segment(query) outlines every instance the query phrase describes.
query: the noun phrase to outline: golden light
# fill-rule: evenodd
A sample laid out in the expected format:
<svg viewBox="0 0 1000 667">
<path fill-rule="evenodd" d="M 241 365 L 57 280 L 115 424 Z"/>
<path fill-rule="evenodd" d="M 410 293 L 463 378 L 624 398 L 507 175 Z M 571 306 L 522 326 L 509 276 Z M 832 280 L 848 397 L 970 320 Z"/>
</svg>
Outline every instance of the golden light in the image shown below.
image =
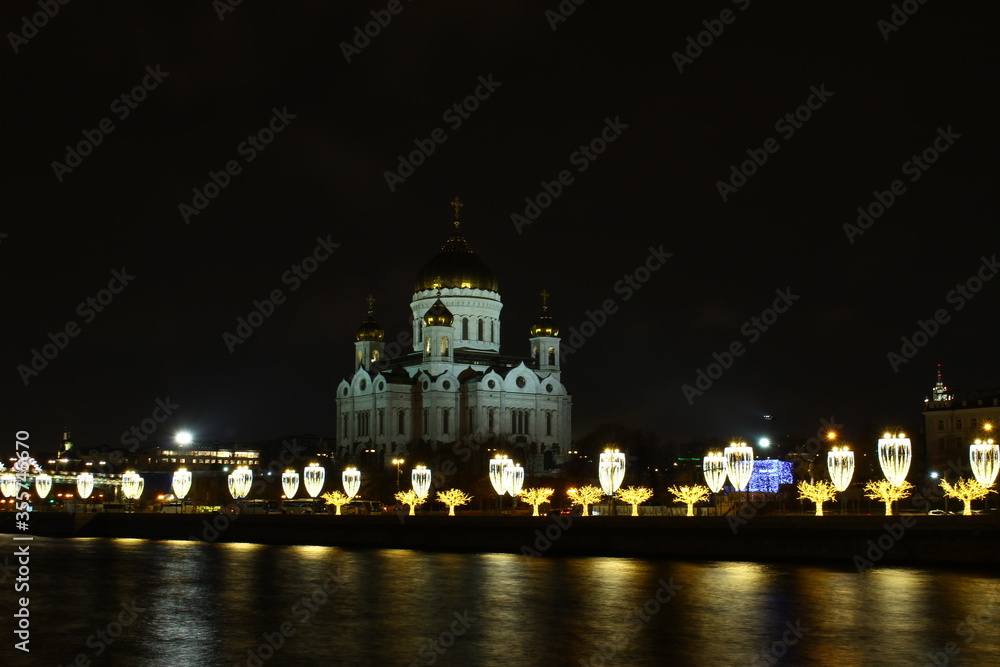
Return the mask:
<svg viewBox="0 0 1000 667">
<path fill-rule="evenodd" d="M 529 488 L 522 491 L 519 497 L 524 502 L 532 506 L 533 510 L 532 516 L 540 516 L 538 508 L 541 504 L 550 502 L 549 499 L 554 492 L 553 488 Z"/>
<path fill-rule="evenodd" d="M 342 483 L 346 494 L 348 498 L 352 498 L 356 496 L 360 490 L 361 474 L 356 468 L 351 467 L 344 470 L 342 474 Z"/>
<path fill-rule="evenodd" d="M 901 486 L 904 482 L 910 466 L 912 451 L 910 441 L 903 433 L 890 434 L 886 433 L 884 438 L 878 440 L 878 452 L 880 465 L 885 476 L 892 486 Z"/>
<path fill-rule="evenodd" d="M 323 488 L 325 481 L 325 468 L 314 462 L 305 467 L 303 475 L 305 488 L 310 497 L 315 498 L 319 495 Z"/>
<path fill-rule="evenodd" d="M 341 515 L 341 507 L 351 501 L 351 498 L 340 491 L 335 490 L 324 494 L 320 497 L 329 503 L 335 505 L 336 508 L 335 515 Z"/>
<path fill-rule="evenodd" d="M 409 516 L 415 516 L 415 507 L 424 503 L 426 498 L 418 496 L 414 490 L 398 492 L 394 495 L 395 499 L 401 504 L 409 506 Z"/>
<path fill-rule="evenodd" d="M 842 492 L 846 490 L 852 481 L 855 465 L 854 452 L 845 447 L 841 448 L 835 446 L 828 452 L 827 459 L 827 466 L 831 479 L 836 490 Z"/>
<path fill-rule="evenodd" d="M 437 499 L 449 507 L 449 516 L 455 516 L 455 506 L 467 504 L 473 497 L 458 489 L 450 489 L 442 492 L 438 492 Z"/>
<path fill-rule="evenodd" d="M 632 512 L 631 516 L 639 516 L 638 511 L 638 506 L 651 498 L 653 494 L 652 490 L 644 487 L 635 487 L 631 486 L 624 489 L 619 489 L 614 497 L 632 506 Z"/>
<path fill-rule="evenodd" d="M 281 479 L 282 488 L 287 499 L 293 499 L 298 490 L 300 481 L 299 473 L 293 469 L 289 469 L 282 473 Z"/>
<path fill-rule="evenodd" d="M 599 478 L 602 489 L 605 495 L 613 495 L 619 488 L 623 480 L 625 472 L 625 455 L 617 449 L 613 450 L 609 448 L 600 454 L 599 467 Z"/>
<path fill-rule="evenodd" d="M 192 481 L 192 473 L 183 467 L 173 473 L 172 480 L 172 489 L 175 496 L 183 501 L 191 487 Z"/>
<path fill-rule="evenodd" d="M 122 493 L 128 498 L 132 500 L 137 500 L 141 496 L 144 486 L 144 479 L 139 475 L 133 471 L 127 471 L 122 475 L 121 482 Z"/>
<path fill-rule="evenodd" d="M 504 479 L 504 468 L 512 466 L 514 462 L 503 454 L 497 453 L 494 458 L 489 461 L 489 477 L 492 485 L 496 493 L 501 496 L 505 494 Z"/>
<path fill-rule="evenodd" d="M 423 500 L 428 496 L 430 486 L 432 478 L 431 471 L 422 465 L 418 465 L 411 471 L 411 482 L 413 490 L 417 497 Z"/>
<path fill-rule="evenodd" d="M 726 459 L 726 469 L 727 475 L 735 490 L 740 492 L 746 489 L 753 471 L 753 450 L 744 442 L 734 442 L 724 449 L 724 455 Z"/>
<path fill-rule="evenodd" d="M 876 481 L 871 481 L 866 484 L 864 489 L 866 497 L 885 503 L 885 516 L 893 516 L 892 506 L 893 502 L 899 500 L 909 497 L 909 491 L 914 487 L 910 483 L 904 480 L 900 485 L 894 485 L 887 479 L 883 479 Z"/>
<path fill-rule="evenodd" d="M 80 496 L 83 500 L 89 498 L 93 491 L 94 485 L 94 479 L 92 474 L 88 472 L 82 472 L 77 478 L 77 489 Z"/>
<path fill-rule="evenodd" d="M 582 505 L 582 515 L 586 517 L 589 513 L 589 506 L 600 501 L 604 495 L 602 489 L 591 485 L 587 485 L 577 489 L 569 489 L 566 493 L 573 503 Z"/>
<path fill-rule="evenodd" d="M 826 436 L 828 440 L 835 440 L 837 437 L 837 432 L 832 430 L 827 432 Z"/>
<path fill-rule="evenodd" d="M 823 480 L 814 483 L 805 480 L 798 482 L 799 499 L 807 499 L 815 503 L 816 507 L 815 516 L 823 516 L 823 503 L 827 501 L 831 501 L 836 499 L 836 494 L 838 490 L 835 485 Z"/>
<path fill-rule="evenodd" d="M 51 490 L 52 486 L 52 479 L 50 475 L 44 473 L 38 474 L 35 479 L 35 485 L 36 491 L 40 499 L 46 498 Z"/>
<path fill-rule="evenodd" d="M 668 490 L 671 494 L 675 496 L 675 502 L 681 502 L 686 504 L 687 508 L 687 516 L 695 516 L 694 511 L 694 504 L 708 499 L 710 488 L 699 485 L 692 486 L 671 486 Z"/>
<path fill-rule="evenodd" d="M 236 500 L 244 498 L 248 495 L 253 478 L 253 472 L 246 466 L 240 466 L 229 474 L 228 479 L 228 486 L 231 496 Z"/>
<path fill-rule="evenodd" d="M 946 496 L 955 498 L 961 500 L 964 504 L 963 515 L 972 516 L 971 501 L 984 498 L 990 493 L 996 492 L 987 488 L 974 479 L 959 478 L 954 486 L 950 484 L 947 480 L 941 479 L 941 486 Z"/>
<path fill-rule="evenodd" d="M 724 484 L 727 474 L 726 457 L 717 452 L 711 452 L 703 458 L 703 473 L 707 484 L 712 493 L 718 493 Z"/>
<path fill-rule="evenodd" d="M 974 476 L 980 485 L 984 487 L 991 487 L 995 482 L 1000 471 L 1000 445 L 994 443 L 992 439 L 981 440 L 977 439 L 970 447 L 970 460 Z"/>
</svg>

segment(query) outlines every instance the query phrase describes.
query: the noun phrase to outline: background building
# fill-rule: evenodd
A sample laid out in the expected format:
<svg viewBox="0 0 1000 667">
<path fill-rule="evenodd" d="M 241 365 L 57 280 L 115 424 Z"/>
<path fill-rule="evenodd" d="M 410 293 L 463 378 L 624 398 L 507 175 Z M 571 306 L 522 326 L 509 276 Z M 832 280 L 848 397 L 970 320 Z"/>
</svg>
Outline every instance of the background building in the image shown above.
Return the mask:
<svg viewBox="0 0 1000 667">
<path fill-rule="evenodd" d="M 491 443 L 487 450 L 501 449 L 535 475 L 564 463 L 571 436 L 571 398 L 561 381 L 559 328 L 547 312 L 547 293 L 543 291 L 541 314 L 531 328 L 527 342 L 530 356 L 511 356 L 500 354 L 502 303 L 497 279 L 489 267 L 477 256 L 459 231 L 461 202 L 457 198 L 451 203 L 455 210 L 454 231 L 437 254 L 418 272 L 411 300 L 413 351 L 387 356 L 383 330 L 374 319 L 373 298 L 369 297 L 368 317 L 359 328 L 355 344 L 353 375 L 340 382 L 336 393 L 338 455 L 344 460 L 362 460 L 389 467 L 392 457 L 409 454 L 425 444 L 435 453 L 450 445 L 453 451 L 470 441 Z"/>
<path fill-rule="evenodd" d="M 966 392 L 950 393 L 944 384 L 939 365 L 937 382 L 930 398 L 925 399 L 924 417 L 928 464 L 933 467 L 951 461 L 968 463 L 968 447 L 977 439 L 991 437 L 995 439 L 1000 435 L 997 431 L 997 426 L 1000 422 L 1000 388 L 975 390 Z"/>
</svg>

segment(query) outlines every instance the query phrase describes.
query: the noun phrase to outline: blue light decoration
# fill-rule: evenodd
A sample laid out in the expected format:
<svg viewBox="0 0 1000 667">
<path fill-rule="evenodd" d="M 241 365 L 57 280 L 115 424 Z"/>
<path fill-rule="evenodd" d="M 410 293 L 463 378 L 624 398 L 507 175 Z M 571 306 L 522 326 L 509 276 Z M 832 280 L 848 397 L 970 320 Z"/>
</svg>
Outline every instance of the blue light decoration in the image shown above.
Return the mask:
<svg viewBox="0 0 1000 667">
<path fill-rule="evenodd" d="M 747 490 L 751 492 L 778 493 L 780 484 L 793 484 L 792 462 L 769 459 L 754 460 L 754 466 Z"/>
</svg>

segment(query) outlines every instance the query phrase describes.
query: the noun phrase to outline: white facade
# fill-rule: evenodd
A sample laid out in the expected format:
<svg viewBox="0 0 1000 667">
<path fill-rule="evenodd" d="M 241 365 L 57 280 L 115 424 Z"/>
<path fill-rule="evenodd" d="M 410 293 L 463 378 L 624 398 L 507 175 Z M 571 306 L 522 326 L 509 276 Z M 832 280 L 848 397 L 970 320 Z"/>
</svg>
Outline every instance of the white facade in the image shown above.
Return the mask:
<svg viewBox="0 0 1000 667">
<path fill-rule="evenodd" d="M 338 454 L 346 460 L 368 460 L 390 468 L 392 457 L 407 456 L 423 442 L 436 452 L 454 451 L 458 442 L 484 442 L 520 460 L 529 474 L 542 474 L 565 462 L 571 435 L 571 398 L 560 379 L 558 328 L 544 312 L 525 343 L 532 356 L 513 357 L 500 354 L 500 313 L 503 307 L 496 281 L 456 231 L 441 251 L 421 272 L 421 276 L 433 276 L 417 283 L 410 308 L 413 314 L 413 352 L 394 359 L 386 358 L 382 331 L 369 314 L 355 341 L 354 375 L 339 383 L 336 394 Z"/>
</svg>

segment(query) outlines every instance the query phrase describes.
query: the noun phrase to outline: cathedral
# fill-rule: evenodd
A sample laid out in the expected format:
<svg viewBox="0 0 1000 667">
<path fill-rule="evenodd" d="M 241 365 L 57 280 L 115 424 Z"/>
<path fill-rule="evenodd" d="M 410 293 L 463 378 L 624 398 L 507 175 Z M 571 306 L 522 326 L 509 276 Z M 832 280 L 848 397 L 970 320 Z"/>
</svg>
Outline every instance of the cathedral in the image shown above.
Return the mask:
<svg viewBox="0 0 1000 667">
<path fill-rule="evenodd" d="M 356 335 L 353 375 L 340 382 L 336 392 L 338 455 L 356 460 L 367 458 L 386 468 L 394 457 L 408 456 L 421 444 L 438 453 L 457 451 L 463 442 L 486 442 L 524 465 L 527 474 L 544 474 L 565 462 L 571 435 L 571 398 L 561 381 L 559 328 L 547 312 L 547 292 L 542 291 L 542 312 L 529 331 L 527 357 L 500 354 L 502 301 L 496 276 L 474 252 L 460 232 L 460 199 L 450 202 L 454 209 L 454 231 L 439 251 L 417 274 L 412 299 L 412 351 L 402 351 L 394 357 L 387 353 L 384 330 L 374 320 L 373 299 L 369 296 L 367 317 Z"/>
</svg>

